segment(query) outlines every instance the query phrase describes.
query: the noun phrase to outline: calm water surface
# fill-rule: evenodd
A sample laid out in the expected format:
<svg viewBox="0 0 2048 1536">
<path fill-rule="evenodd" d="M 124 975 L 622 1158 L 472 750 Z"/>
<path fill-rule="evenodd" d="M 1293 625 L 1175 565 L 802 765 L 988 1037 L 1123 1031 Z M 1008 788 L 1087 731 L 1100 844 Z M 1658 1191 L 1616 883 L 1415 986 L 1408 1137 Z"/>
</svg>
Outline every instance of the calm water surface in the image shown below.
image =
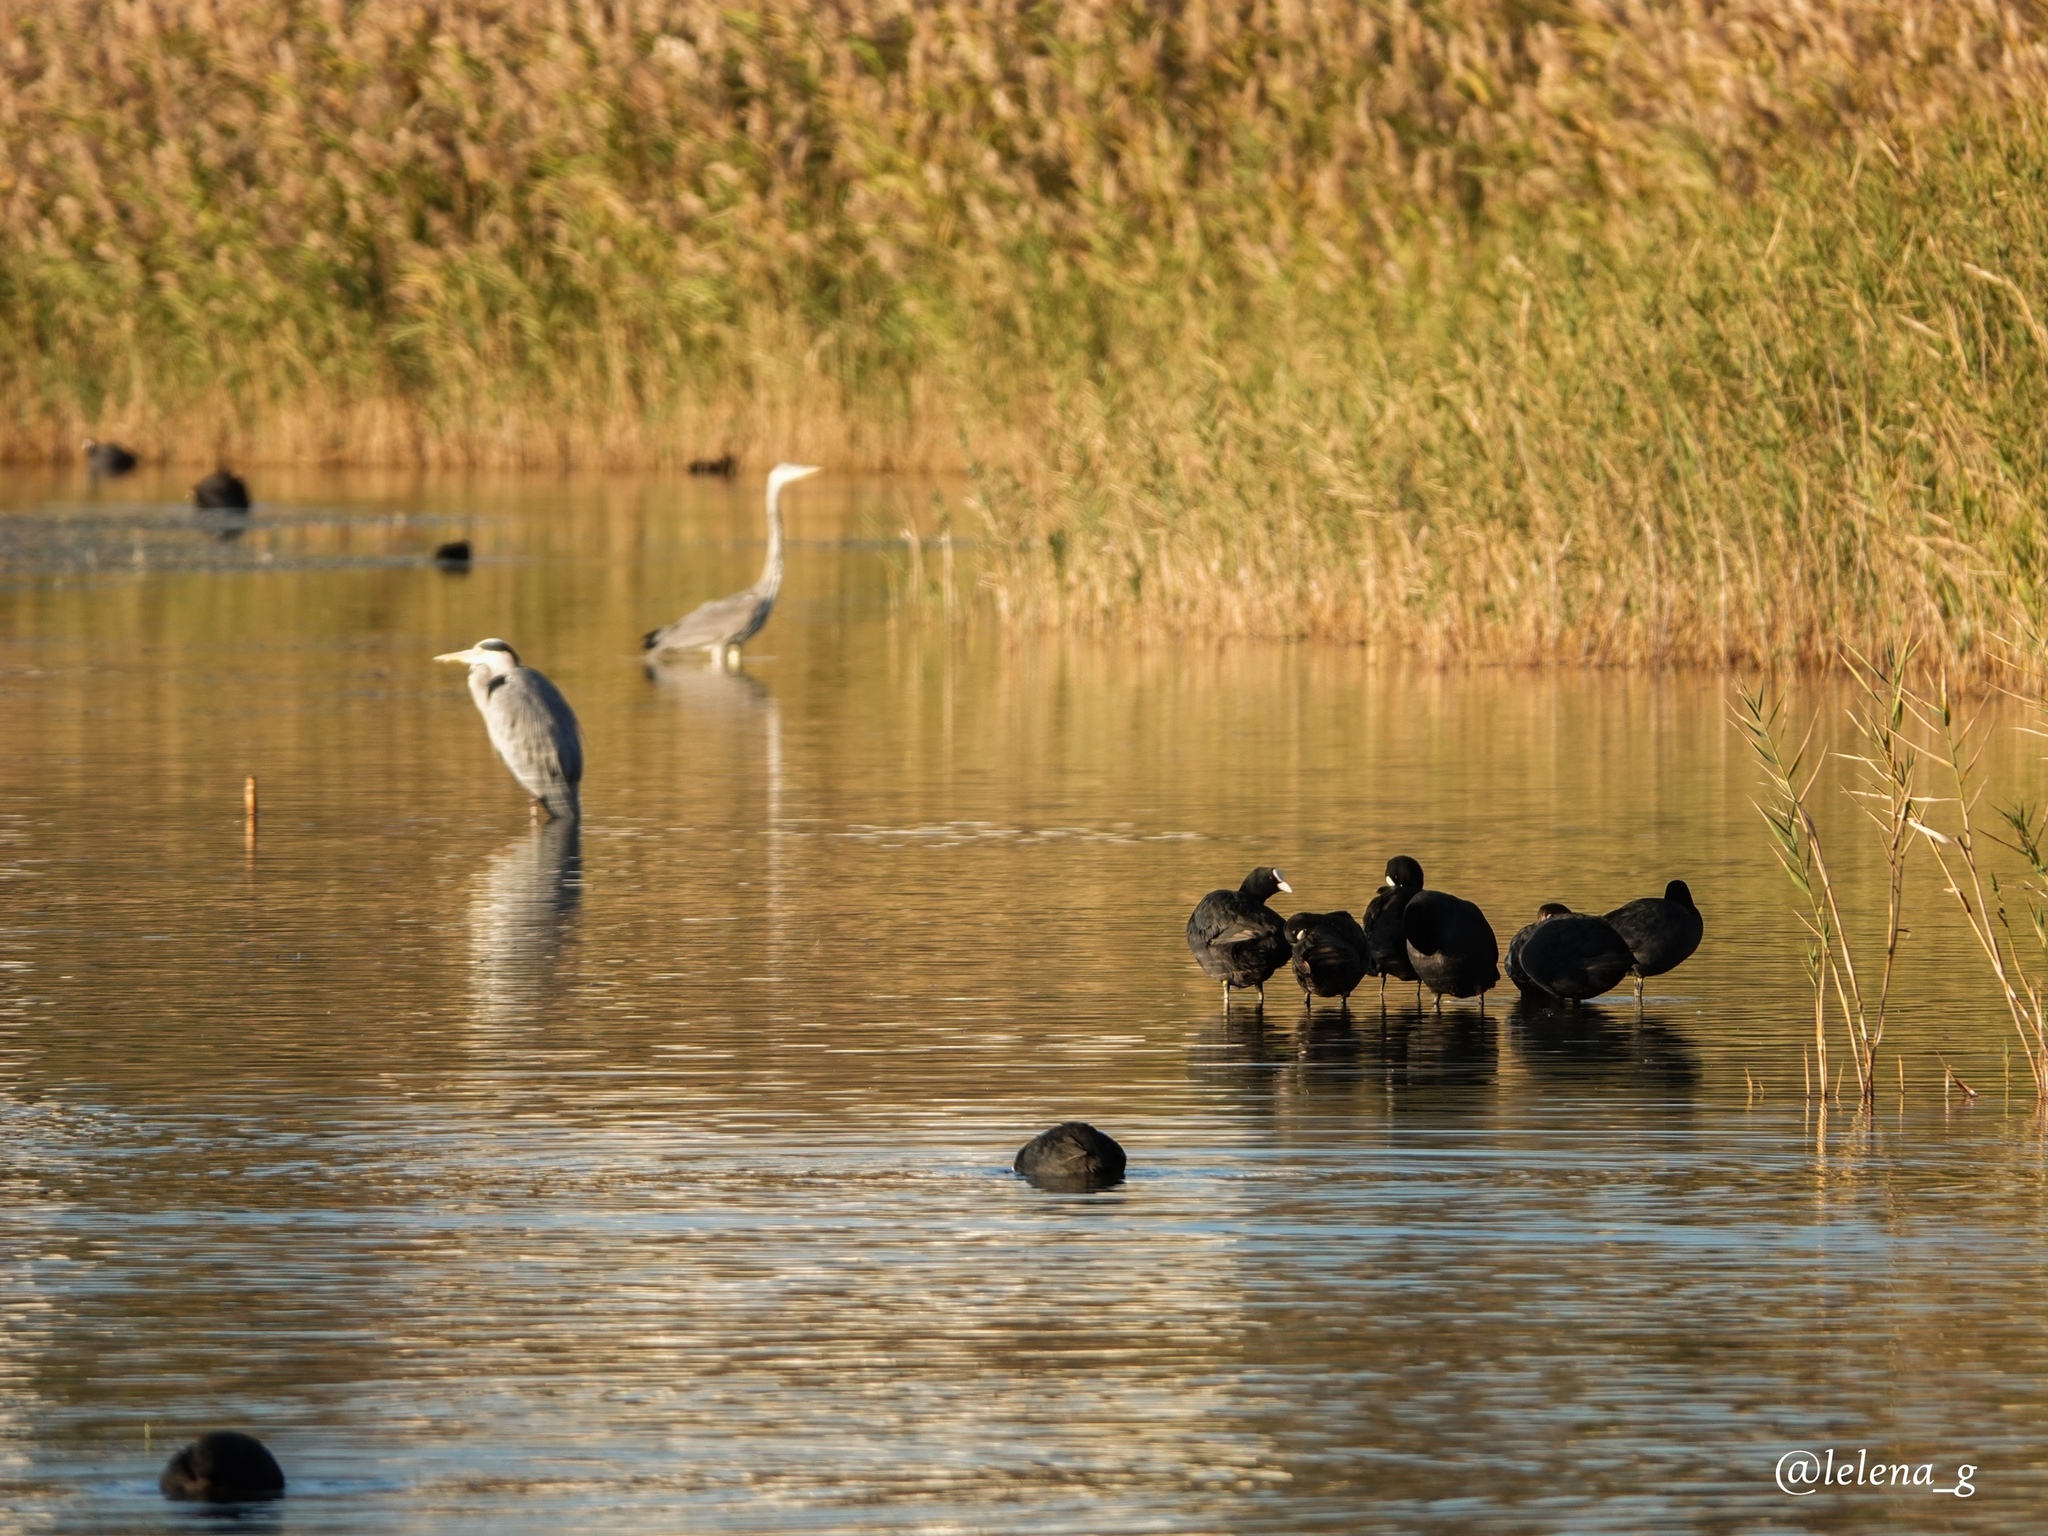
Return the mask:
<svg viewBox="0 0 2048 1536">
<path fill-rule="evenodd" d="M 914 577 L 896 530 L 933 527 L 931 489 L 817 480 L 793 492 L 789 586 L 741 675 L 640 667 L 637 634 L 753 577 L 762 553 L 754 482 L 261 476 L 253 530 L 222 542 L 173 505 L 186 477 L 144 475 L 89 494 L 80 477 L 13 474 L 0 496 L 0 1526 L 21 1531 L 190 1530 L 153 1478 L 181 1438 L 218 1423 L 257 1428 L 280 1454 L 293 1491 L 248 1528 L 295 1532 L 1065 1532 L 2017 1530 L 2048 1498 L 2043 1135 L 2008 1073 L 1994 1004 L 1924 868 L 1895 1029 L 1909 1078 L 1870 1118 L 1801 1102 L 1810 994 L 1718 677 L 1422 671 L 1303 645 L 1159 648 L 1012 638 L 901 596 L 944 572 L 934 549 Z M 1276 861 L 1308 907 L 1361 906 L 1394 851 L 1488 908 L 1503 936 L 1549 897 L 1596 910 L 1685 876 L 1707 914 L 1708 940 L 1682 971 L 1567 1021 L 1463 1004 L 1420 1013 L 1407 989 L 1304 1016 L 1288 985 L 1227 1013 L 1182 946 L 1183 917 L 1203 891 Z M 511 639 L 577 706 L 591 761 L 583 829 L 533 828 L 444 652 L 491 633 Z M 1101 1124 L 1131 1151 L 1131 1180 L 1093 1197 L 1036 1193 L 1007 1172 L 1024 1138 L 1069 1116 Z M 1799 1448 L 1976 1472 L 1974 1498 L 1850 1488 L 1787 1498 L 1772 1469 Z M 1876 849 L 1843 810 L 1836 858 L 1867 913 Z M 423 563 L 433 542 L 467 534 L 482 557 L 465 577 Z M 2023 790 L 2039 766 L 2008 739 L 1993 765 Z M 240 816 L 244 775 L 262 782 L 260 836 Z M 1984 1093 L 1944 1102 L 1942 1058 Z"/>
</svg>

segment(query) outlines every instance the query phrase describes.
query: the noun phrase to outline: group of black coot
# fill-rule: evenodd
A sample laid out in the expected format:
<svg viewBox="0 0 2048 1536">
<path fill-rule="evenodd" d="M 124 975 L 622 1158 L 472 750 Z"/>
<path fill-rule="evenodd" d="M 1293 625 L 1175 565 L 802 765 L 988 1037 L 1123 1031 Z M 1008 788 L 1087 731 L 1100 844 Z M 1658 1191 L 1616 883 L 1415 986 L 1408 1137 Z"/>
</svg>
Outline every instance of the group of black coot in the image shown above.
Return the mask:
<svg viewBox="0 0 2048 1536">
<path fill-rule="evenodd" d="M 1369 976 L 1391 978 L 1428 988 L 1437 999 L 1481 996 L 1499 983 L 1501 955 L 1493 928 L 1477 904 L 1425 886 L 1422 867 L 1411 857 L 1397 855 L 1386 866 L 1386 879 L 1359 920 L 1346 911 L 1297 913 L 1284 919 L 1268 904 L 1272 895 L 1293 891 L 1277 868 L 1255 867 L 1236 890 L 1220 889 L 1206 895 L 1188 918 L 1185 941 L 1205 974 L 1224 984 L 1226 1007 L 1232 989 L 1256 989 L 1263 1004 L 1265 981 L 1288 964 L 1308 1006 L 1318 997 L 1346 999 Z M 1561 903 L 1548 903 L 1508 944 L 1505 970 L 1527 1000 L 1575 1003 L 1609 992 L 1632 974 L 1639 999 L 1643 979 L 1669 972 L 1693 953 L 1702 938 L 1703 921 L 1684 880 L 1672 880 L 1662 896 L 1636 899 L 1601 916 L 1575 913 Z"/>
<path fill-rule="evenodd" d="M 1431 989 L 1438 998 L 1481 996 L 1500 982 L 1500 951 L 1493 929 L 1477 904 L 1425 886 L 1422 868 L 1414 858 L 1398 855 L 1387 864 L 1385 882 L 1359 920 L 1346 911 L 1297 913 L 1284 919 L 1269 904 L 1271 896 L 1293 891 L 1279 870 L 1265 865 L 1252 870 L 1236 890 L 1213 890 L 1199 903 L 1186 924 L 1186 944 L 1206 974 L 1224 984 L 1226 1007 L 1231 989 L 1257 989 L 1262 1003 L 1264 983 L 1286 963 L 1311 1007 L 1316 996 L 1345 999 L 1369 976 L 1395 979 Z M 1663 896 L 1635 899 L 1601 917 L 1574 913 L 1560 903 L 1548 903 L 1509 943 L 1505 969 L 1527 1000 L 1573 1004 L 1611 990 L 1630 974 L 1638 981 L 1669 972 L 1693 953 L 1702 938 L 1703 922 L 1684 881 L 1672 880 Z M 1127 1155 L 1113 1139 L 1084 1121 L 1054 1126 L 1019 1149 L 1013 1170 L 1041 1188 L 1064 1191 L 1098 1190 L 1123 1180 Z"/>
<path fill-rule="evenodd" d="M 246 483 L 239 476 L 221 466 L 193 486 L 190 493 L 194 504 L 200 510 L 227 511 L 248 511 L 252 504 Z M 121 444 L 86 438 L 82 447 L 89 475 L 94 480 L 122 477 L 135 470 L 141 461 L 136 453 Z"/>
<path fill-rule="evenodd" d="M 195 484 L 190 492 L 194 506 L 201 512 L 247 513 L 253 506 L 246 481 L 222 466 Z M 87 438 L 82 446 L 89 474 L 93 480 L 122 477 L 138 467 L 140 457 L 121 444 Z M 472 547 L 467 539 L 438 544 L 433 553 L 433 563 L 443 571 L 467 572 L 472 558 Z M 230 525 L 215 530 L 224 537 L 233 537 L 241 531 L 240 525 Z"/>
</svg>

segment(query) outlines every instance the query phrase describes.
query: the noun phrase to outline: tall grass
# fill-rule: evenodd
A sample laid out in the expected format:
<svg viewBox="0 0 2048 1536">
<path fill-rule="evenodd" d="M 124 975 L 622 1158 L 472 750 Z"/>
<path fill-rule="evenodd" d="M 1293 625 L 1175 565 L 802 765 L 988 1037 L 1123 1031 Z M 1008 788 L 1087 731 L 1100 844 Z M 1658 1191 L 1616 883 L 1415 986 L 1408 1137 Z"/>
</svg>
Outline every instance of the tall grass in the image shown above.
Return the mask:
<svg viewBox="0 0 2048 1536">
<path fill-rule="evenodd" d="M 1846 658 L 1861 694 L 1848 713 L 1863 750 L 1846 756 L 1856 774 L 1847 792 L 1877 831 L 1887 870 L 1887 896 L 1881 956 L 1873 978 L 1868 960 L 1860 971 L 1818 824 L 1811 810 L 1811 793 L 1822 766 L 1809 755 L 1819 720 L 1813 721 L 1793 746 L 1783 715 L 1783 700 L 1771 698 L 1762 685 L 1738 690 L 1734 721 L 1748 739 L 1764 773 L 1767 795 L 1758 805 L 1779 862 L 1801 897 L 1800 917 L 1809 938 L 1808 969 L 1814 992 L 1814 1054 L 1823 1102 L 1829 1089 L 1828 1004 L 1832 995 L 1856 1074 L 1861 1105 L 1873 1104 L 1892 983 L 1905 924 L 1905 876 L 1916 834 L 1927 834 L 1925 801 L 1916 788 L 1919 751 L 1908 736 L 1915 699 L 1906 682 L 1914 660 L 1910 651 L 1881 653 L 1874 661 L 1854 654 Z"/>
<path fill-rule="evenodd" d="M 988 593 L 1014 622 L 1345 639 L 1493 659 L 1810 659 L 1894 633 L 1957 665 L 2040 609 L 2043 478 L 2045 54 L 2030 7 L 1917 1 L 1228 0 L 715 6 L 690 0 L 270 0 L 0 0 L 0 454 L 68 455 L 86 430 L 123 434 L 159 456 L 526 464 L 658 463 L 709 452 L 969 466 Z"/>
</svg>

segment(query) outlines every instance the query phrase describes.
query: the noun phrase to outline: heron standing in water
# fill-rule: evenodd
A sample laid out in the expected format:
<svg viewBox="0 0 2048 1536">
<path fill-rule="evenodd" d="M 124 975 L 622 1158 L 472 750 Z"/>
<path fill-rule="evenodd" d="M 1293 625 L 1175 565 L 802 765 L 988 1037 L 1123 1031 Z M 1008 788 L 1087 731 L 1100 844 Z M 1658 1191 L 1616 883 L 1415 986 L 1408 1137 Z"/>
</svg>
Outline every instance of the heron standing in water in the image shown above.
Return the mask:
<svg viewBox="0 0 2048 1536">
<path fill-rule="evenodd" d="M 486 638 L 467 650 L 436 656 L 435 661 L 467 664 L 470 692 L 486 723 L 488 735 L 501 760 L 532 797 L 536 812 L 543 808 L 552 816 L 575 820 L 579 815 L 579 787 L 583 764 L 579 727 L 574 713 L 558 689 L 538 670 L 521 665 L 512 647 L 502 639 Z"/>
<path fill-rule="evenodd" d="M 645 634 L 643 648 L 655 652 L 703 649 L 733 668 L 740 660 L 740 647 L 765 625 L 774 607 L 783 574 L 783 533 L 778 497 L 785 486 L 820 472 L 819 466 L 779 463 L 768 475 L 766 495 L 768 551 L 762 574 L 753 585 L 734 595 L 704 603 L 674 623 Z"/>
</svg>

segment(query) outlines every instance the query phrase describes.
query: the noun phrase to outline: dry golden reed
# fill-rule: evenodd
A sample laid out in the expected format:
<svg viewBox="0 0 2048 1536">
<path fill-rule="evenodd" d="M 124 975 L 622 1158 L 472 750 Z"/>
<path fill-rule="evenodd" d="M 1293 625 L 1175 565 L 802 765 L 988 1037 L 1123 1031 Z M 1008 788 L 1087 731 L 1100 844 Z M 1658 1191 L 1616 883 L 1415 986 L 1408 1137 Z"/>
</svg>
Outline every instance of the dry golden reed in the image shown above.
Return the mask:
<svg viewBox="0 0 2048 1536">
<path fill-rule="evenodd" d="M 133 440 L 157 457 L 543 465 L 658 464 L 710 452 L 971 468 L 984 583 L 1013 621 L 1158 632 L 1333 636 L 1433 654 L 1501 659 L 1805 659 L 1894 636 L 1953 662 L 2038 614 L 2043 464 L 2045 51 L 2031 7 L 1924 0 L 1612 4 L 1511 0 L 775 5 L 736 9 L 680 1 L 0 0 L 0 454 L 69 456 L 88 430 Z"/>
</svg>

